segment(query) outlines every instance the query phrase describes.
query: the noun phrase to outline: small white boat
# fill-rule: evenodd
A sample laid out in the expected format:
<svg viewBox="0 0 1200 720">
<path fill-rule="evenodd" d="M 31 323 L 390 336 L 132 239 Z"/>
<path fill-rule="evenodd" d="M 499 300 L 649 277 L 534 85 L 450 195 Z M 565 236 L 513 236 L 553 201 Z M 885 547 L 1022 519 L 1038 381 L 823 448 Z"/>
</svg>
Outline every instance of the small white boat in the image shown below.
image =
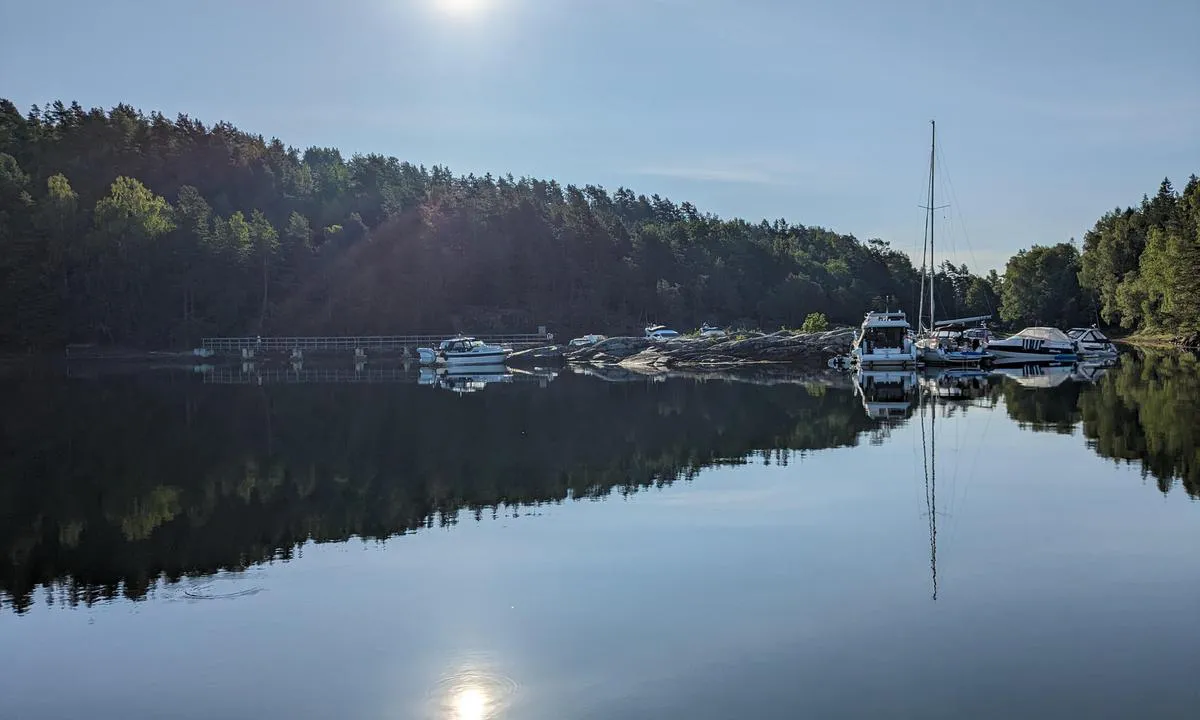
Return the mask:
<svg viewBox="0 0 1200 720">
<path fill-rule="evenodd" d="M 921 361 L 927 365 L 959 367 L 966 366 L 977 366 L 993 358 L 986 350 L 989 338 L 986 326 L 968 327 L 967 322 L 986 320 L 989 316 L 935 322 L 935 330 L 926 333 L 916 341 Z"/>
<path fill-rule="evenodd" d="M 918 339 L 916 343 L 921 361 L 927 365 L 936 366 L 977 366 L 992 357 L 987 351 L 979 350 L 965 349 L 955 344 L 954 340 L 941 337 L 939 332 L 935 334 Z"/>
<path fill-rule="evenodd" d="M 459 336 L 442 341 L 437 349 L 427 348 L 418 348 L 418 356 L 422 365 L 488 365 L 503 364 L 511 352 L 508 348 L 488 344 L 473 337 Z"/>
<path fill-rule="evenodd" d="M 857 365 L 864 368 L 892 366 L 915 366 L 918 358 L 918 350 L 909 335 L 910 326 L 903 311 L 870 311 L 866 315 L 852 349 L 852 356 Z"/>
<path fill-rule="evenodd" d="M 1045 327 L 1029 327 L 1006 339 L 993 341 L 988 344 L 987 351 L 994 356 L 994 361 L 999 364 L 1054 363 L 1075 363 L 1078 359 L 1078 344 L 1057 328 Z"/>
<path fill-rule="evenodd" d="M 718 339 L 727 337 L 727 332 L 722 328 L 711 326 L 706 323 L 701 326 L 699 333 L 700 337 Z"/>
<path fill-rule="evenodd" d="M 1081 358 L 1102 358 L 1115 357 L 1119 354 L 1116 346 L 1094 325 L 1089 328 L 1072 328 L 1066 331 L 1067 336 L 1078 343 L 1078 353 Z"/>
<path fill-rule="evenodd" d="M 679 333 L 662 325 L 653 325 L 645 327 L 645 337 L 654 340 L 662 340 L 673 339 L 679 337 Z"/>
<path fill-rule="evenodd" d="M 598 334 L 589 334 L 570 340 L 568 344 L 571 347 L 581 347 L 594 345 L 608 338 L 606 336 Z"/>
</svg>

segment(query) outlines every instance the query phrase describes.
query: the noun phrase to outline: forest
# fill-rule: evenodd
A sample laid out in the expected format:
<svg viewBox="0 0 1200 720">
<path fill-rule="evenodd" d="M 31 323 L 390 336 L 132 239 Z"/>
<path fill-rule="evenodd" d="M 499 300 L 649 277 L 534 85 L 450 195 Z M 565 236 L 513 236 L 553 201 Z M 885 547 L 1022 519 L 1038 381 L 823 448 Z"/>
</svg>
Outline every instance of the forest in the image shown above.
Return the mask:
<svg viewBox="0 0 1200 720">
<path fill-rule="evenodd" d="M 1172 335 L 1191 347 L 1200 345 L 1200 180 L 1193 173 L 1181 195 L 1175 191 L 1169 179 L 1164 179 L 1154 197 L 1144 197 L 1139 206 L 1114 210 L 1104 215 L 1085 236 L 1079 278 L 1082 286 L 1094 299 L 1103 322 L 1127 329 Z"/>
<path fill-rule="evenodd" d="M 672 323 L 685 330 L 705 322 L 771 329 L 800 326 L 808 313 L 823 312 L 832 322 L 857 323 L 866 309 L 888 306 L 916 312 L 920 271 L 908 256 L 879 239 L 866 240 L 788 221 L 724 219 L 656 195 L 508 176 L 455 175 L 445 167 L 426 168 L 377 154 L 344 157 L 337 149 L 315 147 L 302 151 L 222 123 L 209 125 L 182 115 L 173 120 L 121 104 L 108 111 L 55 102 L 22 114 L 10 100 L 0 104 L 0 349 L 51 349 L 75 342 L 189 350 L 204 335 L 531 331 L 541 324 L 562 335 L 580 332 L 638 333 L 646 322 Z M 944 262 L 937 280 L 939 315 L 986 314 L 999 309 L 999 281 Z"/>
<path fill-rule="evenodd" d="M 823 313 L 831 322 L 857 324 L 866 309 L 901 308 L 916 317 L 922 268 L 883 239 L 861 239 L 785 220 L 725 219 L 659 196 L 523 177 L 462 175 L 373 153 L 346 158 L 335 148 L 298 149 L 231 126 L 117 106 L 107 111 L 56 102 L 21 113 L 11 101 L 0 101 L 0 349 L 11 352 L 59 349 L 74 342 L 154 349 L 189 349 L 207 335 L 528 332 L 543 324 L 562 337 L 584 332 L 635 333 L 651 321 L 692 328 L 704 322 L 764 329 L 799 327 L 810 313 Z M 1193 174 L 1181 194 L 1165 179 L 1157 194 L 1134 207 L 1109 211 L 1076 243 L 1034 244 L 985 276 L 943 261 L 936 278 L 938 316 L 991 315 L 1005 327 L 1100 325 L 1200 340 L 1200 183 Z"/>
</svg>

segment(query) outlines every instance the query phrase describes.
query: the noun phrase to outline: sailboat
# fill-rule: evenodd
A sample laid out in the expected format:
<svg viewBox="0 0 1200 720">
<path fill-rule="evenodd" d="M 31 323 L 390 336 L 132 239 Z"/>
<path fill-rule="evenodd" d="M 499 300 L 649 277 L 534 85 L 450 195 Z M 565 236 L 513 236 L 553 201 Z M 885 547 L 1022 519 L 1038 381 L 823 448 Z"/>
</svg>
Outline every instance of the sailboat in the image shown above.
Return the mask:
<svg viewBox="0 0 1200 720">
<path fill-rule="evenodd" d="M 936 273 L 936 264 L 934 260 L 934 211 L 939 208 L 934 204 L 936 152 L 936 122 L 931 120 L 931 141 L 928 195 L 926 210 L 926 231 L 924 239 L 923 255 L 927 252 L 929 261 L 928 270 L 929 325 L 923 327 L 926 277 L 926 268 L 923 262 L 918 325 L 921 331 L 916 343 L 918 357 L 925 365 L 948 366 L 968 366 L 977 365 L 991 357 L 978 340 L 969 339 L 965 333 L 967 323 L 985 320 L 991 316 L 981 316 L 943 321 L 939 323 L 935 321 L 935 298 L 934 285 Z"/>
</svg>

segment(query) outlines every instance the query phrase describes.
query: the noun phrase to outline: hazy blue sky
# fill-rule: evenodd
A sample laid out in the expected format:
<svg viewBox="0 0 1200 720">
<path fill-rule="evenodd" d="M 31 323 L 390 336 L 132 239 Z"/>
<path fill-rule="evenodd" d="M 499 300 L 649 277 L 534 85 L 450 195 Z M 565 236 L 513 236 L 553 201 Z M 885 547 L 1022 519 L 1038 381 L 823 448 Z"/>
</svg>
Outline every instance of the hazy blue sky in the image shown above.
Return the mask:
<svg viewBox="0 0 1200 720">
<path fill-rule="evenodd" d="M 302 147 L 317 144 L 448 165 L 457 172 L 509 172 L 665 195 L 723 215 L 790 220 L 886 240 L 911 251 L 921 239 L 929 119 L 937 118 L 943 162 L 957 199 L 946 248 L 958 262 L 992 267 L 1021 246 L 1080 237 L 1104 210 L 1137 201 L 1169 174 L 1179 187 L 1200 165 L 1200 0 L 1011 0 L 946 2 L 757 0 L 64 0 L 41 3 L 0 0 L 0 93 L 23 107 L 56 99 L 109 107 L 119 102 L 236 125 Z"/>
</svg>

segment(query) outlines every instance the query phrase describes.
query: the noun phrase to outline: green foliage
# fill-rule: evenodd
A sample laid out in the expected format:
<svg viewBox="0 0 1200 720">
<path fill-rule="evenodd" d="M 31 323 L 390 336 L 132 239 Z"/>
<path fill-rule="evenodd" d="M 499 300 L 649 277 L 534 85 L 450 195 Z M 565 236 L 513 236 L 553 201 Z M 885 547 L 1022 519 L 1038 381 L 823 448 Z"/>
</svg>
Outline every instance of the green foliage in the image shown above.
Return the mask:
<svg viewBox="0 0 1200 720">
<path fill-rule="evenodd" d="M 801 328 L 801 332 L 808 333 L 813 333 L 822 332 L 828 329 L 829 323 L 825 315 L 819 312 L 815 312 L 807 315 Z"/>
<path fill-rule="evenodd" d="M 1051 246 L 1036 246 L 1020 251 L 1007 262 L 1002 291 L 1001 319 L 1019 325 L 1043 325 L 1069 327 L 1087 322 L 1091 316 L 1090 308 L 1085 302 L 1079 287 L 1080 258 L 1077 249 L 1070 242 Z"/>
<path fill-rule="evenodd" d="M 882 305 L 914 312 L 919 278 L 908 256 L 876 238 L 865 242 L 812 225 L 720 218 L 658 196 L 529 178 L 456 176 L 443 166 L 425 167 L 374 154 L 344 158 L 336 148 L 298 150 L 221 123 L 209 126 L 183 115 L 173 121 L 122 104 L 107 111 L 59 103 L 22 115 L 10 101 L 0 100 L 0 276 L 0 346 L 45 347 L 76 341 L 184 347 L 206 334 L 521 331 L 545 324 L 566 335 L 603 329 L 609 333 L 638 333 L 647 321 L 693 328 L 703 321 L 747 327 L 799 326 L 807 313 L 819 312 L 834 322 L 858 322 L 864 309 Z M 989 300 L 965 268 L 954 268 L 938 306 L 943 316 Z"/>
<path fill-rule="evenodd" d="M 1082 286 L 1097 297 L 1101 317 L 1107 322 L 1118 323 L 1125 328 L 1172 332 L 1181 334 L 1194 333 L 1200 328 L 1200 182 L 1194 174 L 1182 194 L 1176 193 L 1169 180 L 1165 178 L 1154 198 L 1144 198 L 1139 208 L 1112 211 L 1101 218 L 1085 237 L 1079 279 Z"/>
</svg>

